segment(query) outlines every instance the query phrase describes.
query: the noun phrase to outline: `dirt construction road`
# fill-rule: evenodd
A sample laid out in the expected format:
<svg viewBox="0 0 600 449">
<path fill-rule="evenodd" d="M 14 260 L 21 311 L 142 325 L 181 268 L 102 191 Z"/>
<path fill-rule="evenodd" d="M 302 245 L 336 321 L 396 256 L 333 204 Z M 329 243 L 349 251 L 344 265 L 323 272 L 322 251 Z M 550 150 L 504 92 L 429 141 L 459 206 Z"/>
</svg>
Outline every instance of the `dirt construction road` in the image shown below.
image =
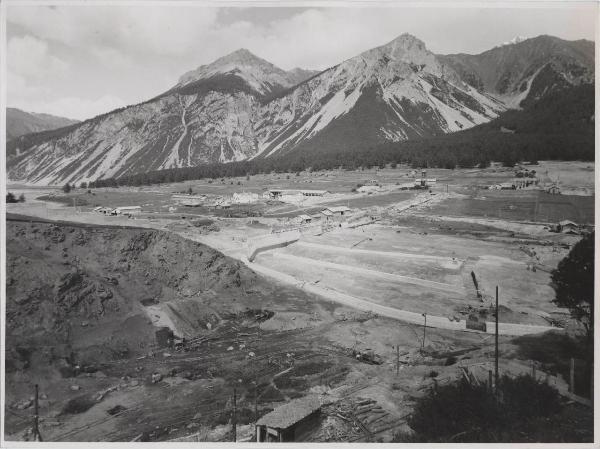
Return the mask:
<svg viewBox="0 0 600 449">
<path fill-rule="evenodd" d="M 465 293 L 464 288 L 460 286 L 400 275 L 394 274 L 363 268 L 308 258 L 284 253 L 280 253 L 277 257 L 287 259 L 291 261 L 298 261 L 320 266 L 326 268 L 331 268 L 347 272 L 361 274 L 365 274 L 373 277 L 377 277 L 401 283 L 407 283 L 445 291 L 450 291 L 458 293 Z"/>
<path fill-rule="evenodd" d="M 281 282 L 295 286 L 322 297 L 360 310 L 372 312 L 387 317 L 415 324 L 424 324 L 424 316 L 419 313 L 407 311 L 381 305 L 336 291 L 332 289 L 319 286 L 312 283 L 302 282 L 292 276 L 267 267 L 256 262 L 243 261 L 256 272 L 275 279 Z M 515 336 L 545 332 L 549 330 L 556 330 L 557 328 L 546 326 L 540 326 L 506 323 L 499 323 L 499 335 Z M 427 326 L 436 328 L 472 332 L 477 332 L 466 328 L 466 320 L 452 321 L 446 317 L 427 315 Z M 495 333 L 494 322 L 487 322 L 487 333 Z"/>
</svg>

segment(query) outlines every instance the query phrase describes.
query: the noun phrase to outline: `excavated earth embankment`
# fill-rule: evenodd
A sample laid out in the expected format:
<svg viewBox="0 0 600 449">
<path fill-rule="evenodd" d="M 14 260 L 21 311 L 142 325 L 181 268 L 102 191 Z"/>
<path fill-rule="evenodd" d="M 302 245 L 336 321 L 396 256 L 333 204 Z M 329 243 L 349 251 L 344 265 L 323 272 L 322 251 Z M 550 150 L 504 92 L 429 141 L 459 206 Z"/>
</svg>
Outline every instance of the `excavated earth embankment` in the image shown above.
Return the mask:
<svg viewBox="0 0 600 449">
<path fill-rule="evenodd" d="M 208 331 L 219 323 L 224 316 L 261 308 L 262 297 L 256 275 L 244 265 L 206 246 L 162 231 L 132 228 L 105 227 L 12 220 L 7 219 L 7 298 L 6 311 L 7 343 L 6 366 L 8 372 L 34 367 L 40 376 L 65 375 L 75 367 L 146 352 L 157 344 L 156 331 L 163 325 L 170 327 L 176 335 L 191 337 Z"/>
</svg>

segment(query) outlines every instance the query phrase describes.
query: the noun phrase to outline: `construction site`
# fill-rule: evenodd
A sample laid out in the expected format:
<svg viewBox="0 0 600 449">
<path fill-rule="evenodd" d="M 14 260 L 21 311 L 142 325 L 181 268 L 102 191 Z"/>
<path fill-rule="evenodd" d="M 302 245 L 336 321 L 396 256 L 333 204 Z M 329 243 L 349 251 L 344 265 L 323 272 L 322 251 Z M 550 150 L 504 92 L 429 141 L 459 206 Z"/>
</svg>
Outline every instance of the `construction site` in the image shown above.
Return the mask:
<svg viewBox="0 0 600 449">
<path fill-rule="evenodd" d="M 492 387 L 498 375 L 534 377 L 557 390 L 564 404 L 561 413 L 578 416 L 575 432 L 580 442 L 593 441 L 591 374 L 566 343 L 578 329 L 568 310 L 555 305 L 550 275 L 575 244 L 594 228 L 593 171 L 583 163 L 541 163 L 531 167 L 458 170 L 397 168 L 263 175 L 152 186 L 73 190 L 13 188 L 26 196 L 26 203 L 7 205 L 6 363 L 5 434 L 6 440 L 81 441 L 123 441 L 391 442 L 414 432 L 409 425 L 417 401 L 433 389 L 462 380 Z"/>
</svg>

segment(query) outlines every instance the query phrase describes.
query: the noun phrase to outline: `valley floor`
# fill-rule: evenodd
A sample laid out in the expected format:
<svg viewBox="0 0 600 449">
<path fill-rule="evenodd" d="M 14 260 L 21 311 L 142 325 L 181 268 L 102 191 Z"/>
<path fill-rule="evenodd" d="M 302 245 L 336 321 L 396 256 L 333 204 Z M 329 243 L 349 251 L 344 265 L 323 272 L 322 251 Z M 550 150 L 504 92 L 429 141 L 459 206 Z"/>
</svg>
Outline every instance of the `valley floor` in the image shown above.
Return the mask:
<svg viewBox="0 0 600 449">
<path fill-rule="evenodd" d="M 162 441 L 185 437 L 189 441 L 230 441 L 233 388 L 238 398 L 238 440 L 252 439 L 255 420 L 286 401 L 317 393 L 327 403 L 321 420 L 305 438 L 312 441 L 391 441 L 395 433 L 410 431 L 406 422 L 415 402 L 435 383 L 442 385 L 462 377 L 465 369 L 485 380 L 493 364 L 493 302 L 499 285 L 501 372 L 515 375 L 534 371 L 570 399 L 580 401 L 581 441 L 591 441 L 586 400 L 568 393 L 568 368 L 564 361 L 576 356 L 566 343 L 576 330 L 567 312 L 554 306 L 549 274 L 580 236 L 550 232 L 549 225 L 564 218 L 593 225 L 593 196 L 550 195 L 534 190 L 494 191 L 481 188 L 515 176 L 505 169 L 431 171 L 439 183 L 429 191 L 399 191 L 394 185 L 407 182 L 409 170 L 389 169 L 373 172 L 257 176 L 215 186 L 204 181 L 148 188 L 106 189 L 62 195 L 55 190 L 10 189 L 26 193 L 26 203 L 8 205 L 7 238 L 7 316 L 6 439 L 29 439 L 31 404 L 27 403 L 35 383 L 41 384 L 41 431 L 46 441 Z M 335 195 L 299 204 L 263 202 L 226 211 L 173 205 L 171 194 L 192 187 L 194 192 L 221 194 L 242 189 L 252 191 L 270 185 L 307 189 L 327 187 Z M 295 226 L 295 217 L 304 213 L 315 213 L 332 204 L 348 205 L 353 211 L 342 227 Z M 339 417 L 365 398 L 375 400 L 375 410 L 363 417 L 367 430 Z M 132 219 L 102 215 L 92 211 L 95 206 L 142 205 L 142 214 Z M 260 252 L 250 263 L 248 247 L 296 233 L 290 244 Z M 370 196 L 350 192 L 352 186 L 372 177 L 388 188 Z M 168 327 L 185 342 L 168 348 L 159 328 Z M 487 333 L 465 328 L 472 316 L 487 324 Z M 50 192 L 54 201 L 35 199 Z M 559 168 L 548 164 L 549 177 Z M 577 183 L 576 177 L 565 177 L 565 182 Z"/>
</svg>

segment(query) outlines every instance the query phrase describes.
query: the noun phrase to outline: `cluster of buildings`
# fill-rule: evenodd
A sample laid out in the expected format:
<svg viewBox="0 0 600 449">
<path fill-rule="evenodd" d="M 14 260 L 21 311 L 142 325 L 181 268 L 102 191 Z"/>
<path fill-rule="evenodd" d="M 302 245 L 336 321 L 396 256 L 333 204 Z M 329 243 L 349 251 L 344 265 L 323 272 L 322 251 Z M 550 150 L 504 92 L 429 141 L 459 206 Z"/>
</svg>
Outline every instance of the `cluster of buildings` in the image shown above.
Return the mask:
<svg viewBox="0 0 600 449">
<path fill-rule="evenodd" d="M 502 183 L 489 186 L 488 189 L 493 190 L 513 190 L 531 188 L 539 188 L 539 178 L 515 178 L 510 181 Z"/>
<path fill-rule="evenodd" d="M 531 189 L 535 189 L 539 188 L 539 180 L 536 176 L 536 170 L 530 170 L 524 167 L 519 166 L 515 171 L 515 178 L 509 181 L 502 183 L 489 186 L 489 190 L 504 190 Z"/>
<path fill-rule="evenodd" d="M 99 206 L 93 209 L 94 212 L 106 215 L 115 216 L 127 216 L 131 217 L 132 216 L 141 214 L 142 210 L 141 206 L 123 206 L 114 208 Z"/>
<path fill-rule="evenodd" d="M 263 194 L 266 199 L 278 200 L 286 202 L 287 201 L 294 202 L 303 199 L 303 197 L 322 197 L 329 193 L 328 191 L 324 190 L 308 190 L 286 189 L 270 189 Z"/>
<path fill-rule="evenodd" d="M 298 202 L 309 197 L 322 197 L 330 192 L 323 190 L 304 190 L 282 189 L 269 189 L 261 194 L 252 192 L 238 192 L 234 193 L 230 196 L 212 196 L 206 195 L 172 194 L 172 200 L 177 204 L 191 207 L 198 206 L 205 206 L 219 209 L 228 208 L 233 205 L 248 204 L 254 204 L 262 200 L 277 200 L 287 202 Z"/>
<path fill-rule="evenodd" d="M 351 209 L 346 206 L 330 206 L 313 215 L 303 214 L 296 216 L 296 224 L 303 226 L 313 224 L 318 221 L 321 225 L 330 226 L 337 226 L 347 221 L 347 220 L 351 213 Z"/>
</svg>

